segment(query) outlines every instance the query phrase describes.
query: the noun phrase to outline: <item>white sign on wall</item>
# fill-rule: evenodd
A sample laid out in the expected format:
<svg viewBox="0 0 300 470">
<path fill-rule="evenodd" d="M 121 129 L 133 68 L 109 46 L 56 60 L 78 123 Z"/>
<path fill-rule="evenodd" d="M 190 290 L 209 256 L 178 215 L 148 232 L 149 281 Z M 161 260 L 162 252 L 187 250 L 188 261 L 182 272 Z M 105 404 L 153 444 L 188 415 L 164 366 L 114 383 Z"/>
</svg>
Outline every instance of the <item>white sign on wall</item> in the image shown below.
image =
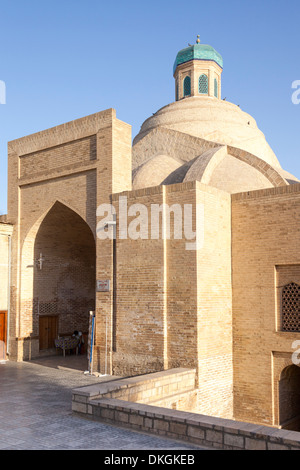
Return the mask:
<svg viewBox="0 0 300 470">
<path fill-rule="evenodd" d="M 109 292 L 110 290 L 110 280 L 97 280 L 96 286 L 97 292 Z"/>
</svg>

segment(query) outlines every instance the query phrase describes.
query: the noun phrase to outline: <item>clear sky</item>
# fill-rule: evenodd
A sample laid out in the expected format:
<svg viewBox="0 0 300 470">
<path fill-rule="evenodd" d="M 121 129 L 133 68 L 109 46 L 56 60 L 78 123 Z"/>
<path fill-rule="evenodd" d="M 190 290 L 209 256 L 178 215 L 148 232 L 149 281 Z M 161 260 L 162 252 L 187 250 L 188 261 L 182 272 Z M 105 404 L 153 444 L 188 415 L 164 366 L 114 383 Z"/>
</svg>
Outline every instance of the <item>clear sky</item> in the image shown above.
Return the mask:
<svg viewBox="0 0 300 470">
<path fill-rule="evenodd" d="M 172 74 L 173 63 L 179 50 L 196 41 L 197 33 L 203 43 L 212 45 L 223 56 L 222 95 L 254 117 L 280 161 L 283 168 L 300 178 L 299 126 L 300 122 L 300 106 L 292 103 L 292 82 L 300 79 L 300 0 L 223 0 L 188 2 L 181 0 L 115 0 L 111 1 L 95 0 L 0 0 L 0 45 L 1 51 L 0 80 L 6 83 L 6 104 L 0 104 L 0 213 L 7 213 L 7 142 L 108 108 L 116 108 L 118 118 L 132 125 L 133 137 L 137 134 L 143 121 L 163 106 L 174 101 L 174 80 Z"/>
</svg>

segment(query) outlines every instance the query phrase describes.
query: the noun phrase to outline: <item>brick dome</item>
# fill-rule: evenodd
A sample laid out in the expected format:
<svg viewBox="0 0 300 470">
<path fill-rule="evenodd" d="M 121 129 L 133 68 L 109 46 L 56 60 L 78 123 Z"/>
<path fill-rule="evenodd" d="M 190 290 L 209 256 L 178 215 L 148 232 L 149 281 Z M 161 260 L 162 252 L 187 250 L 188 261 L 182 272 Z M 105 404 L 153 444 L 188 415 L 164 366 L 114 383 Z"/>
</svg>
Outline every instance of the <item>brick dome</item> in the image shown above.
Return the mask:
<svg viewBox="0 0 300 470">
<path fill-rule="evenodd" d="M 246 151 L 256 156 L 265 161 L 272 166 L 281 168 L 280 164 L 275 154 L 267 142 L 263 133 L 258 127 L 254 118 L 247 113 L 241 110 L 239 106 L 226 101 L 214 99 L 210 97 L 199 97 L 195 96 L 172 103 L 162 108 L 144 122 L 141 127 L 139 134 L 134 138 L 134 145 L 152 130 L 161 127 L 174 130 L 197 137 L 225 145 L 230 145 Z"/>
</svg>

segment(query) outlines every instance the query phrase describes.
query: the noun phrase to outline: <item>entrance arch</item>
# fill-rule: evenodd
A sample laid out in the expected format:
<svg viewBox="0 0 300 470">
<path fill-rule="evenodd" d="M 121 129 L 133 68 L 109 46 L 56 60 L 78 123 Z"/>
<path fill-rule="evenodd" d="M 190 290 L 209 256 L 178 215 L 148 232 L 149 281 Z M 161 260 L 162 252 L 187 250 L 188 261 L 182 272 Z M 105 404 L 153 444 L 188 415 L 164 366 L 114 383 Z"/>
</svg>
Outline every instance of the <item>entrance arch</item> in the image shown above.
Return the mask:
<svg viewBox="0 0 300 470">
<path fill-rule="evenodd" d="M 96 253 L 95 238 L 88 224 L 74 211 L 60 202 L 56 202 L 46 214 L 33 228 L 24 243 L 23 254 L 21 308 L 22 326 L 28 329 L 22 333 L 31 335 L 36 341 L 31 356 L 38 355 L 40 351 L 47 350 L 54 348 L 54 339 L 59 335 L 70 335 L 76 330 L 88 333 L 89 312 L 95 309 L 95 287 Z"/>
<path fill-rule="evenodd" d="M 282 371 L 279 382 L 279 415 L 280 425 L 282 428 L 296 431 L 300 431 L 300 367 L 294 365 L 290 365 Z"/>
</svg>

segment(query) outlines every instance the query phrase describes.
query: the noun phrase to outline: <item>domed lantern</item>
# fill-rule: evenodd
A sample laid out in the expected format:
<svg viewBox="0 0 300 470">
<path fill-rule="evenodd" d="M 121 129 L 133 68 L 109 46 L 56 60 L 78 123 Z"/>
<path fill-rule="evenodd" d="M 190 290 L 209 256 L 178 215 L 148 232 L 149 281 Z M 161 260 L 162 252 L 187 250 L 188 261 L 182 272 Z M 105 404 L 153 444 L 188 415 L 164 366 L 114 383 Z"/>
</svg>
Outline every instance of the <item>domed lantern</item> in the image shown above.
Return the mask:
<svg viewBox="0 0 300 470">
<path fill-rule="evenodd" d="M 210 45 L 201 44 L 199 36 L 197 36 L 196 44 L 192 45 L 178 52 L 175 61 L 173 69 L 173 74 L 175 79 L 176 95 L 176 101 L 193 96 L 206 96 L 221 99 L 221 76 L 223 69 L 223 60 L 221 55 Z"/>
</svg>

